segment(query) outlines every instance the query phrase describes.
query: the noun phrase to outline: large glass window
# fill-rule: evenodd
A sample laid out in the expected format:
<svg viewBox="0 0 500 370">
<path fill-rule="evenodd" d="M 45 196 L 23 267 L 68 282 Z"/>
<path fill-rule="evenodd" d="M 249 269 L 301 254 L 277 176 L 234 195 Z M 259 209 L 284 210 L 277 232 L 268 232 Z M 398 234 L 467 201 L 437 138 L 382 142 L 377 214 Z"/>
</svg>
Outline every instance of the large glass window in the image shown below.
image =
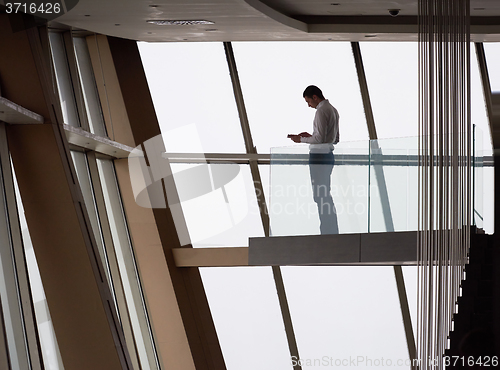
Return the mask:
<svg viewBox="0 0 500 370">
<path fill-rule="evenodd" d="M 73 161 L 84 200 L 85 205 L 90 221 L 101 259 L 102 264 L 103 264 L 111 291 L 114 292 L 111 274 L 109 268 L 108 257 L 106 251 L 102 234 L 101 225 L 99 221 L 99 217 L 94 195 L 94 191 L 88 165 L 87 155 L 83 152 L 77 151 L 71 151 Z"/>
<path fill-rule="evenodd" d="M 75 94 L 69 66 L 64 38 L 62 33 L 51 32 L 49 35 L 50 43 L 55 70 L 55 75 L 57 83 L 63 116 L 64 123 L 72 126 L 79 127 L 80 123 L 77 106 L 75 99 Z"/>
<path fill-rule="evenodd" d="M 270 267 L 240 267 L 238 268 L 200 268 L 201 274 L 226 365 L 228 370 L 248 370 L 261 369 L 288 370 L 292 369 L 285 331 L 274 284 L 272 272 Z"/>
<path fill-rule="evenodd" d="M 471 47 L 471 116 L 472 124 L 477 126 L 482 132 L 482 139 L 484 155 L 491 155 L 492 144 L 488 118 L 486 108 L 481 77 L 476 55 L 476 50 L 472 44 Z M 490 63 L 487 63 L 488 72 L 490 76 L 490 81 L 492 81 L 492 75 L 498 74 L 498 91 L 500 92 L 500 70 L 494 62 Z M 484 44 L 487 58 L 487 62 L 492 59 L 487 56 L 494 57 L 494 53 L 491 54 L 487 52 L 487 44 Z M 500 58 L 500 48 L 498 48 L 499 54 L 497 60 Z M 492 89 L 494 91 L 493 86 Z"/>
<path fill-rule="evenodd" d="M 122 326 L 132 362 L 134 368 L 149 369 L 157 369 L 158 363 L 152 337 L 130 240 L 121 202 L 112 160 L 95 158 L 97 153 L 73 150 L 71 154 L 85 205 L 100 257 L 114 301 L 116 310 Z M 106 132 L 90 57 L 85 38 L 71 38 L 69 33 L 50 33 L 51 47 L 63 112 L 64 123 L 80 127 L 78 118 L 82 118 L 82 128 L 105 138 Z M 40 304 L 41 310 L 47 305 Z M 69 64 L 72 60 L 74 65 Z"/>
<path fill-rule="evenodd" d="M 244 152 L 245 148 L 231 82 L 222 43 L 138 43 L 139 48 L 156 112 L 159 121 L 167 152 L 190 152 L 194 153 L 211 152 Z"/>
<path fill-rule="evenodd" d="M 127 226 L 124 217 L 120 196 L 116 182 L 113 164 L 110 159 L 96 159 L 94 154 L 89 159 L 86 153 L 77 151 L 71 151 L 72 156 L 87 211 L 102 262 L 114 300 L 115 306 L 124 330 L 126 340 L 130 348 L 133 365 L 145 369 L 156 369 L 156 359 L 151 339 L 149 326 L 145 312 L 139 280 L 130 243 Z M 96 193 L 102 200 L 99 207 L 96 200 Z M 93 164 L 93 169 L 89 168 Z"/>
<path fill-rule="evenodd" d="M 135 343 L 129 345 L 134 345 L 136 349 L 142 369 L 156 369 L 156 354 L 154 349 L 149 325 L 141 288 L 135 264 L 135 257 L 133 253 L 122 206 L 120 193 L 117 185 L 113 162 L 107 159 L 97 159 L 97 166 L 103 193 L 106 209 L 106 213 L 109 223 L 121 280 L 122 288 L 126 299 L 128 314 L 133 331 L 134 339 Z M 126 314 L 122 311 L 122 315 Z"/>
<path fill-rule="evenodd" d="M 106 131 L 97 89 L 93 72 L 89 53 L 86 40 L 85 38 L 75 37 L 73 41 L 74 48 L 82 91 L 84 101 L 90 130 L 93 133 L 100 136 L 106 137 Z"/>
<path fill-rule="evenodd" d="M 418 42 L 403 43 L 399 42 L 384 43 L 374 42 L 364 42 L 360 44 L 363 61 L 378 138 L 390 138 L 412 136 L 418 136 Z"/>
<path fill-rule="evenodd" d="M 269 153 L 272 147 L 292 145 L 286 134 L 312 130 L 314 111 L 308 107 L 302 96 L 305 86 L 316 84 L 340 113 L 341 142 L 368 140 L 368 132 L 350 43 L 304 42 L 232 43 L 254 144 L 259 153 Z M 286 267 L 283 274 L 301 359 L 342 359 L 362 355 L 364 360 L 380 360 L 381 354 L 394 361 L 408 359 L 408 354 L 397 291 L 392 268 L 304 267 Z M 290 369 L 293 363 L 287 346 L 280 309 L 270 269 L 246 268 L 203 268 L 201 273 L 224 356 L 228 369 L 265 368 Z M 164 47 L 140 43 L 140 49 L 157 112 L 162 123 L 162 130 L 167 152 L 243 151 L 239 120 L 232 119 L 224 136 L 202 133 L 197 122 L 177 123 L 174 119 L 184 119 L 204 111 L 204 106 L 190 105 L 192 98 L 184 101 L 179 97 L 186 88 L 183 83 L 193 80 L 191 96 L 206 97 L 207 102 L 213 99 L 207 91 L 205 74 L 212 60 L 216 58 L 222 73 L 217 76 L 221 84 L 230 84 L 221 44 L 210 46 L 218 57 L 206 57 L 205 65 L 193 57 L 195 50 L 210 50 L 206 44 L 170 44 Z M 257 227 L 258 233 L 247 232 L 249 225 L 261 225 L 260 214 L 244 218 L 246 212 L 257 210 L 248 165 L 239 165 L 247 190 L 237 190 L 237 176 L 231 178 L 226 187 L 215 187 L 218 164 L 172 163 L 171 167 L 182 206 L 182 212 L 194 246 L 247 245 L 248 237 L 262 235 L 262 226 Z M 387 48 L 391 55 L 385 59 L 372 56 L 370 73 L 391 73 L 391 65 L 399 63 L 396 74 L 412 81 L 409 87 L 400 81 L 389 86 L 380 83 L 372 94 L 372 103 L 376 106 L 376 121 L 384 124 L 386 137 L 417 135 L 417 92 L 416 44 Z M 391 102 L 383 100 L 387 95 L 386 87 L 398 102 L 403 99 L 406 106 L 397 108 L 400 119 L 390 115 Z M 261 164 L 260 169 L 266 196 L 269 201 L 269 166 Z M 233 196 L 251 199 L 252 203 L 244 202 L 234 209 Z M 219 133 L 220 124 L 207 121 L 207 128 Z M 390 126 L 403 122 L 404 113 L 413 117 L 394 129 Z M 213 109 L 221 114 L 221 104 L 213 103 Z M 197 182 L 188 172 L 198 172 Z M 210 180 L 206 187 L 201 175 Z M 372 368 L 374 362 L 365 364 L 364 368 Z M 407 104 L 411 94 L 416 99 Z M 384 54 L 374 48 L 372 53 Z M 402 99 L 401 88 L 407 93 Z M 236 142 L 241 146 L 231 149 Z M 185 66 L 174 69 L 179 63 Z"/>
<path fill-rule="evenodd" d="M 284 267 L 282 270 L 299 352 L 302 359 L 312 361 L 303 369 L 313 369 L 320 364 L 332 367 L 351 366 L 357 369 L 389 368 L 400 369 L 409 369 L 403 362 L 398 366 L 397 360 L 408 360 L 408 353 L 393 269 L 389 267 L 366 267 L 318 266 L 316 267 Z M 382 357 L 386 362 L 382 364 Z"/>
<path fill-rule="evenodd" d="M 484 46 L 488 68 L 488 71 L 490 80 L 491 90 L 494 92 L 500 93 L 500 68 L 498 68 L 499 63 L 500 59 L 500 43 L 484 43 Z"/>
<path fill-rule="evenodd" d="M 491 131 L 490 131 L 479 67 L 477 62 L 476 49 L 471 44 L 471 123 L 480 129 L 476 131 L 476 142 L 481 148 L 481 152 L 476 153 L 481 156 L 492 156 L 492 148 Z M 486 199 L 494 199 L 494 192 L 493 167 L 483 167 L 480 172 L 476 172 L 477 177 L 482 171 L 483 181 L 477 181 L 477 185 L 482 189 L 476 189 L 475 202 L 481 202 L 481 204 L 476 204 L 476 209 L 483 209 L 480 215 L 475 212 L 475 216 L 480 218 L 481 222 L 477 225 L 481 227 L 488 233 L 494 233 L 494 211 L 493 202 L 483 201 Z M 488 72 L 498 76 L 498 90 L 500 93 L 500 73 L 496 62 L 488 63 L 491 59 L 487 56 L 491 57 L 495 55 L 487 52 L 487 44 L 484 44 L 487 58 L 487 63 Z M 494 60 L 498 60 L 499 54 Z M 500 52 L 500 48 L 496 49 Z"/>
<path fill-rule="evenodd" d="M 323 94 L 338 111 L 340 116 L 340 141 L 366 140 L 368 135 L 359 86 L 350 44 L 335 42 L 270 42 L 266 43 L 236 42 L 233 47 L 254 143 L 259 153 L 270 153 L 270 148 L 293 144 L 286 134 L 296 134 L 304 131 L 311 132 L 315 110 L 308 107 L 302 95 L 305 88 L 309 85 L 316 85 L 322 90 Z"/>
</svg>

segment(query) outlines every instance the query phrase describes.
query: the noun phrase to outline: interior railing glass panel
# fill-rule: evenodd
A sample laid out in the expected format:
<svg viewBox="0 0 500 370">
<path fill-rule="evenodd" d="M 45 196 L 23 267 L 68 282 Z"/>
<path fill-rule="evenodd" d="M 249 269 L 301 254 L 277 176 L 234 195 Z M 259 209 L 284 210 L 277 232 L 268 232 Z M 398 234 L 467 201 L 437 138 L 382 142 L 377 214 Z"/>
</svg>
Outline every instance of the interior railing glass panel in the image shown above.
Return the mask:
<svg viewBox="0 0 500 370">
<path fill-rule="evenodd" d="M 333 170 L 330 171 L 331 161 L 317 161 L 312 153 L 318 149 L 305 144 L 271 148 L 270 185 L 270 201 L 269 208 L 271 236 L 334 234 L 337 228 L 324 224 L 335 222 L 335 217 L 331 217 L 332 212 L 336 214 L 336 220 L 339 234 L 402 231 L 418 230 L 418 210 L 419 172 L 418 137 L 399 138 L 352 142 L 342 142 L 334 146 L 333 155 Z M 471 178 L 473 210 L 472 224 L 482 228 L 483 218 L 482 192 L 483 187 L 482 174 L 483 162 L 482 133 L 474 126 L 474 135 Z M 330 176 L 317 177 L 316 172 L 328 174 L 332 171 Z M 329 205 L 328 192 L 333 200 L 333 207 Z"/>
</svg>

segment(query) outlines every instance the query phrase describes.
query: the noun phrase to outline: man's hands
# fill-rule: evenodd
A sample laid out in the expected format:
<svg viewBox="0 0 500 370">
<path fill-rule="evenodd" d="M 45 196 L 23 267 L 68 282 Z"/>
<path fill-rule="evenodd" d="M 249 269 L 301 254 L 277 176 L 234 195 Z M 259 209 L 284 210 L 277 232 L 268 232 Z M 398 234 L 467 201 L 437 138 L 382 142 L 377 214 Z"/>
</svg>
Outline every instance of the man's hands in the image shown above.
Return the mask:
<svg viewBox="0 0 500 370">
<path fill-rule="evenodd" d="M 292 134 L 289 134 L 287 137 L 291 139 L 293 141 L 300 144 L 302 136 L 303 137 L 311 137 L 312 135 L 307 132 L 303 132 L 301 133 L 296 135 Z"/>
</svg>

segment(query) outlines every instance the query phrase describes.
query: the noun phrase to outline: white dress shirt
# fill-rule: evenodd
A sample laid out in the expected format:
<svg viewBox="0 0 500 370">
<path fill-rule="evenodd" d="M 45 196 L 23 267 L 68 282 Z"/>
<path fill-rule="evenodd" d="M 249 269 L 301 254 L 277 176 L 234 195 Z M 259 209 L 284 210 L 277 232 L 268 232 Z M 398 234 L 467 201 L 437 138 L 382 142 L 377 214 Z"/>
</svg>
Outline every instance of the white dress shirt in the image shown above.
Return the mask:
<svg viewBox="0 0 500 370">
<path fill-rule="evenodd" d="M 316 111 L 313 123 L 313 132 L 311 137 L 301 137 L 301 142 L 312 144 L 330 144 L 329 147 L 333 150 L 333 145 L 339 142 L 339 115 L 337 110 L 331 105 L 327 99 L 320 102 L 316 107 Z"/>
</svg>

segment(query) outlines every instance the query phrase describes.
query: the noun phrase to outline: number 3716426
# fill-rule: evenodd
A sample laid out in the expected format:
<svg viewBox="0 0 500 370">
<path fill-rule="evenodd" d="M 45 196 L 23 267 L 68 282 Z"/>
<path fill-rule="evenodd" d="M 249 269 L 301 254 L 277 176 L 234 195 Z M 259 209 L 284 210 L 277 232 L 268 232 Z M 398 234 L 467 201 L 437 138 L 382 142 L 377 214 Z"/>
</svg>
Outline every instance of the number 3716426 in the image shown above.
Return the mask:
<svg viewBox="0 0 500 370">
<path fill-rule="evenodd" d="M 37 4 L 38 3 L 13 3 L 7 2 L 9 3 L 5 3 L 6 10 L 5 8 L 6 13 L 11 14 L 21 13 L 37 15 L 35 14 L 57 14 L 61 13 L 61 4 L 55 2 L 53 3 L 49 2 Z"/>
</svg>

